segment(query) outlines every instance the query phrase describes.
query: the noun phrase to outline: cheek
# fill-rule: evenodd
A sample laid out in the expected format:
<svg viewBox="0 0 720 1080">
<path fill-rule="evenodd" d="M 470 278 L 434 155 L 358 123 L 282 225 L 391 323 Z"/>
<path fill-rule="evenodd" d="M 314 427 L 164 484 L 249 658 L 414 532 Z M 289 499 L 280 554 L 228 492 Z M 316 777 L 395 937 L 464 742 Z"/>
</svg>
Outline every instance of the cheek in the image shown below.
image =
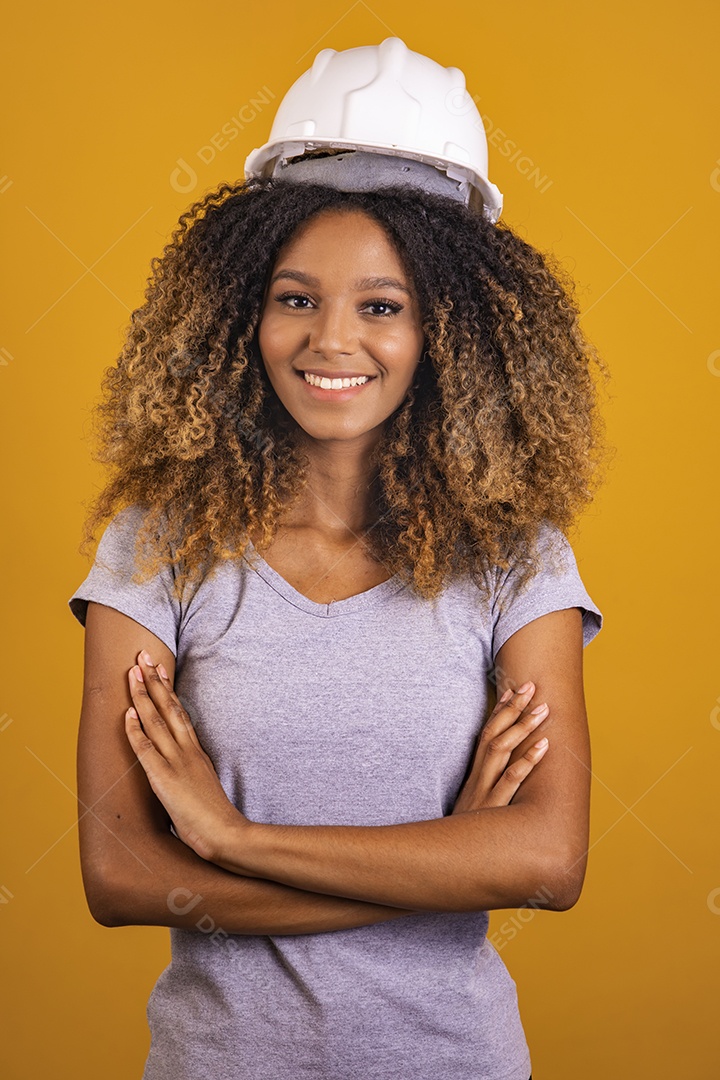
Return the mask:
<svg viewBox="0 0 720 1080">
<path fill-rule="evenodd" d="M 388 361 L 398 370 L 410 371 L 416 367 L 420 360 L 426 343 L 424 333 L 420 327 L 404 324 L 387 330 L 378 339 L 378 344 Z"/>
<path fill-rule="evenodd" d="M 420 362 L 423 350 L 423 340 L 418 341 L 413 337 L 407 336 L 394 344 L 386 353 L 389 368 L 395 371 L 400 380 L 408 383 L 412 382 Z"/>
<path fill-rule="evenodd" d="M 258 344 L 262 353 L 265 354 L 271 341 L 271 335 L 269 331 L 267 319 L 263 318 L 258 325 L 257 336 Z"/>
<path fill-rule="evenodd" d="M 265 319 L 259 324 L 257 339 L 262 358 L 268 367 L 282 359 L 284 344 L 284 336 L 281 328 L 276 327 L 271 319 Z"/>
</svg>

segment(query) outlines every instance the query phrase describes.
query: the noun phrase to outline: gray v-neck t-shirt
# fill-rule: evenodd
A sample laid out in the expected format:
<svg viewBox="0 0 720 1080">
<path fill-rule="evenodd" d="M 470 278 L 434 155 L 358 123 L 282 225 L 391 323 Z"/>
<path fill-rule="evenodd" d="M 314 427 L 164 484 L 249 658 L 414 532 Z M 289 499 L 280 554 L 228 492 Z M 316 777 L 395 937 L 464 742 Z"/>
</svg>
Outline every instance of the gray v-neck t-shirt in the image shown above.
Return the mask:
<svg viewBox="0 0 720 1080">
<path fill-rule="evenodd" d="M 581 609 L 585 647 L 602 628 L 602 616 L 583 586 L 571 546 L 561 531 L 545 521 L 541 533 L 544 553 L 557 544 L 563 563 L 555 572 L 548 558 L 527 587 L 518 591 L 515 570 L 494 570 L 488 599 L 469 578 L 454 578 L 434 602 L 417 597 L 396 576 L 358 595 L 321 605 L 303 596 L 251 549 L 251 558 L 222 564 L 181 602 L 173 595 L 170 567 L 141 585 L 132 582 L 135 537 L 143 511 L 136 505 L 119 512 L 104 531 L 91 571 L 67 603 L 83 626 L 89 599 L 122 611 L 160 638 L 176 657 L 175 687 L 231 801 L 251 820 L 271 824 L 375 826 L 441 818 L 451 812 L 488 710 L 489 679 L 500 647 L 518 628 L 550 611 L 576 606 Z M 152 1040 L 143 1080 L 528 1080 L 532 1064 L 519 1013 L 516 984 L 487 935 L 487 911 L 426 913 L 347 930 L 297 935 L 228 935 L 171 928 L 172 962 L 159 978 L 147 1007 Z"/>
</svg>

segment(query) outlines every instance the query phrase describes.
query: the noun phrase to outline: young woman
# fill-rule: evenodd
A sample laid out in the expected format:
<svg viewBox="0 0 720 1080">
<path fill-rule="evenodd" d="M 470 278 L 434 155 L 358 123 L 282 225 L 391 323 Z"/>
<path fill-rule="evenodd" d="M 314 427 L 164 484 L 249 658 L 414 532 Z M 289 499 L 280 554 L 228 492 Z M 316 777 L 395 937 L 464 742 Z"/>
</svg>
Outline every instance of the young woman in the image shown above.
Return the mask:
<svg viewBox="0 0 720 1080">
<path fill-rule="evenodd" d="M 100 456 L 114 471 L 87 520 L 85 543 L 108 518 L 91 572 L 68 603 L 87 632 L 78 761 L 82 871 L 90 909 L 101 924 L 170 926 L 173 962 L 159 978 L 147 1010 L 153 1037 L 144 1080 L 351 1080 L 527 1080 L 531 1067 L 513 980 L 486 934 L 491 909 L 526 906 L 566 911 L 581 894 L 588 844 L 590 754 L 582 677 L 582 650 L 602 627 L 602 615 L 585 590 L 565 531 L 592 496 L 602 449 L 591 365 L 602 365 L 580 331 L 570 283 L 532 246 L 454 198 L 409 184 L 350 191 L 314 181 L 255 177 L 209 194 L 185 213 L 154 274 L 98 408 Z"/>
</svg>

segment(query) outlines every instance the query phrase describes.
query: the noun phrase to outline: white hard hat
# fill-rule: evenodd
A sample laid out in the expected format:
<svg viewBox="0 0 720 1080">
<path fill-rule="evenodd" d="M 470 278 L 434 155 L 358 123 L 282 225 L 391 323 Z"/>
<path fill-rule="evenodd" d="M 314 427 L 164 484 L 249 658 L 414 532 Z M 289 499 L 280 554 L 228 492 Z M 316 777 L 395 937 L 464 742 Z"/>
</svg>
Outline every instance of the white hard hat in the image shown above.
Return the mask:
<svg viewBox="0 0 720 1080">
<path fill-rule="evenodd" d="M 488 153 L 486 133 L 478 110 L 466 88 L 464 73 L 456 67 L 446 68 L 431 59 L 408 49 L 403 40 L 391 36 L 377 46 L 363 46 L 339 52 L 328 47 L 317 54 L 311 68 L 298 78 L 280 102 L 267 143 L 251 152 L 245 161 L 245 178 L 290 174 L 293 164 L 287 160 L 327 147 L 348 151 L 369 151 L 384 156 L 385 164 L 394 157 L 425 163 L 444 174 L 467 203 L 494 223 L 500 216 L 504 199 L 498 188 L 487 179 Z M 418 179 L 424 170 L 400 170 L 396 181 L 428 187 Z M 353 169 L 341 170 L 351 191 Z M 336 166 L 329 182 L 341 187 Z M 310 159 L 320 167 L 332 157 Z M 382 183 L 392 182 L 386 167 Z M 353 155 L 344 154 L 345 162 Z"/>
</svg>

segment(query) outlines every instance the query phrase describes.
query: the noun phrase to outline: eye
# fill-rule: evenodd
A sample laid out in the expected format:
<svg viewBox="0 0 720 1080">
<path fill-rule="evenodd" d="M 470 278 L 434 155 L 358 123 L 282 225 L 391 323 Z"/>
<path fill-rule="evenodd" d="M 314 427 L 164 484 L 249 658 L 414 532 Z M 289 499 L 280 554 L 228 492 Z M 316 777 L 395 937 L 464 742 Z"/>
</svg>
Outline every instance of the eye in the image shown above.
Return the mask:
<svg viewBox="0 0 720 1080">
<path fill-rule="evenodd" d="M 310 302 L 310 298 L 303 294 L 291 293 L 285 293 L 275 297 L 276 302 L 283 304 L 288 300 L 304 300 Z M 305 310 L 305 308 L 298 308 L 294 305 L 291 305 L 294 310 Z"/>
<path fill-rule="evenodd" d="M 378 299 L 369 302 L 366 306 L 371 307 L 384 307 L 389 309 L 387 312 L 381 313 L 380 317 L 388 317 L 397 313 L 402 310 L 402 305 L 388 299 Z"/>
<path fill-rule="evenodd" d="M 403 306 L 396 302 L 386 298 L 379 298 L 368 302 L 364 306 L 364 308 L 385 308 L 389 310 L 374 313 L 374 317 L 379 318 L 391 317 L 401 311 Z M 289 302 L 296 301 L 305 301 L 308 305 L 313 303 L 310 297 L 305 294 L 291 292 L 287 292 L 279 295 L 274 298 L 276 302 L 288 307 L 292 310 L 308 310 L 308 307 L 303 304 L 302 306 Z"/>
</svg>

